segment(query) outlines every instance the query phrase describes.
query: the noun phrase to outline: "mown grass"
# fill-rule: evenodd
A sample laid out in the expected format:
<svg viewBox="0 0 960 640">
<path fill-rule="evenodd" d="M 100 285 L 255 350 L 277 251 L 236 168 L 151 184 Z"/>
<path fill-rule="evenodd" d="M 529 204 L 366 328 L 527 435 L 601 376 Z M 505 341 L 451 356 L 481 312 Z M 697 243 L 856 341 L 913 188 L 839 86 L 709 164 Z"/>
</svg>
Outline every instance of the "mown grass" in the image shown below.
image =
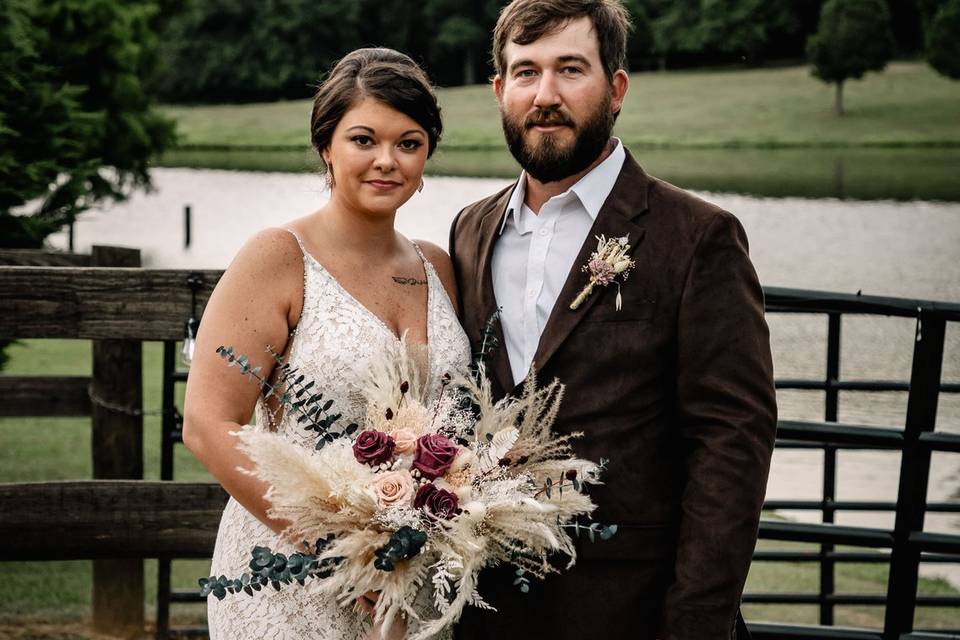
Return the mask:
<svg viewBox="0 0 960 640">
<path fill-rule="evenodd" d="M 87 561 L 53 562 L 0 562 L 0 580 L 3 596 L 0 600 L 0 638 L 17 638 L 23 640 L 95 640 L 85 629 L 91 606 L 91 563 Z M 89 419 L 56 418 L 0 419 L 0 482 L 84 479 L 91 475 L 91 449 Z M 10 349 L 11 362 L 4 375 L 37 374 L 85 375 L 90 373 L 90 342 L 65 340 L 23 341 Z M 813 563 L 754 563 L 747 584 L 747 592 L 787 591 L 813 593 L 818 589 L 818 568 Z M 844 564 L 837 568 L 837 591 L 845 593 L 885 593 L 888 569 L 883 565 Z M 749 605 L 744 607 L 745 616 L 751 620 L 817 623 L 817 612 L 815 606 Z M 155 413 L 160 407 L 161 346 L 151 342 L 144 347 L 144 408 Z M 151 480 L 159 477 L 160 423 L 157 414 L 145 417 L 145 476 Z M 883 622 L 883 607 L 837 607 L 837 624 L 880 628 Z M 952 628 L 960 626 L 960 610 L 944 608 L 918 608 L 916 625 L 931 628 Z M 197 579 L 208 572 L 207 560 L 174 561 L 173 582 L 178 589 L 195 588 Z M 183 447 L 178 447 L 175 465 L 177 480 L 201 481 L 211 478 Z M 204 605 L 174 605 L 171 612 L 174 624 L 204 624 Z M 147 591 L 145 604 L 148 620 L 154 616 L 157 562 L 146 561 Z M 920 594 L 958 594 L 945 580 L 920 578 Z M 762 540 L 761 549 L 793 549 L 814 547 Z M 178 402 L 182 401 L 182 389 L 178 389 Z"/>
<path fill-rule="evenodd" d="M 885 72 L 869 74 L 861 81 L 848 81 L 845 92 L 848 114 L 840 119 L 832 113 L 833 88 L 814 79 L 806 66 L 769 69 L 701 71 L 649 72 L 632 74 L 630 90 L 615 131 L 628 145 L 677 148 L 730 147 L 933 146 L 960 145 L 960 83 L 947 80 L 922 63 L 900 62 L 889 65 Z M 177 120 L 181 145 L 223 148 L 239 146 L 297 148 L 309 147 L 308 126 L 311 103 L 307 100 L 263 104 L 165 107 L 163 112 Z M 439 89 L 445 127 L 442 149 L 503 149 L 497 104 L 488 85 Z"/>
</svg>

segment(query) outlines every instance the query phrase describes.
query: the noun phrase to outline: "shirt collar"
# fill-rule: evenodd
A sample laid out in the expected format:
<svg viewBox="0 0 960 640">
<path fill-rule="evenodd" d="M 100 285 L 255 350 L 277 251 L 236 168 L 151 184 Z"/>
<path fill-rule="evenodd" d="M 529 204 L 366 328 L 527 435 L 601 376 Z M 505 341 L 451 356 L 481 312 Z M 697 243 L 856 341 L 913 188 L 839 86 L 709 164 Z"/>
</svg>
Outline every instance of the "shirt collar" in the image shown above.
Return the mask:
<svg viewBox="0 0 960 640">
<path fill-rule="evenodd" d="M 553 198 L 565 197 L 572 192 L 577 196 L 588 215 L 594 220 L 611 192 L 622 169 L 626 154 L 621 141 L 613 137 L 616 144 L 612 152 L 598 165 L 584 176 L 567 191 Z M 506 213 L 497 233 L 502 233 L 511 217 L 513 218 L 513 223 L 521 234 L 525 231 L 522 225 L 521 210 L 525 197 L 526 173 L 524 170 L 519 178 L 507 204 Z"/>
</svg>

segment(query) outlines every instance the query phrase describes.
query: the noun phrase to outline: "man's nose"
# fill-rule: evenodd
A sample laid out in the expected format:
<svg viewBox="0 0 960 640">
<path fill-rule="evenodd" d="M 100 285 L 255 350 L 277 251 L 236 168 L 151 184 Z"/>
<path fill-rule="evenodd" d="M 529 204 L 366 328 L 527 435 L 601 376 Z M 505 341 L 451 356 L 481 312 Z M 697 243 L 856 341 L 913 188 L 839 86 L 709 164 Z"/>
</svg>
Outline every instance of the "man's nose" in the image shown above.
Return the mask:
<svg viewBox="0 0 960 640">
<path fill-rule="evenodd" d="M 537 89 L 537 93 L 534 99 L 534 106 L 540 109 L 544 109 L 559 106 L 561 102 L 556 74 L 551 71 L 545 71 L 540 77 Z"/>
</svg>

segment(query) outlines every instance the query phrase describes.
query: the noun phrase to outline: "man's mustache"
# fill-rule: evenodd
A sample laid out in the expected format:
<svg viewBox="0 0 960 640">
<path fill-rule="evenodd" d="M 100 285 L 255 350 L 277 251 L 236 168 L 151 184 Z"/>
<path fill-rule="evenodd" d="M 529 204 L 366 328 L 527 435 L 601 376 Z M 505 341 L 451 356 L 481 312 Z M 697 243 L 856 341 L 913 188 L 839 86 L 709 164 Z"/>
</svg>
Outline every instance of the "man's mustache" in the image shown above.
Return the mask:
<svg viewBox="0 0 960 640">
<path fill-rule="evenodd" d="M 558 109 L 554 108 L 546 109 L 540 109 L 538 108 L 525 119 L 525 128 L 529 129 L 535 126 L 567 126 L 575 129 L 575 124 L 573 120 L 564 114 Z"/>
</svg>

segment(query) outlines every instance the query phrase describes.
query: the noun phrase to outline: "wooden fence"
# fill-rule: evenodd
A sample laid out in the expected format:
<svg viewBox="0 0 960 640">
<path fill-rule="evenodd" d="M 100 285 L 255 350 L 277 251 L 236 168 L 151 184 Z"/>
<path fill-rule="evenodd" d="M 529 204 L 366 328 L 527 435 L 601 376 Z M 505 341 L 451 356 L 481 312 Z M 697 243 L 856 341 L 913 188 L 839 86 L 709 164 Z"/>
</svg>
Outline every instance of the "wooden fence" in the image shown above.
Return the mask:
<svg viewBox="0 0 960 640">
<path fill-rule="evenodd" d="M 93 619 L 95 630 L 130 637 L 142 635 L 144 627 L 144 590 L 143 557 L 207 557 L 212 551 L 218 518 L 227 497 L 218 485 L 143 481 L 142 341 L 181 339 L 185 321 L 191 311 L 192 290 L 186 278 L 199 275 L 196 303 L 201 309 L 221 273 L 140 269 L 140 250 L 95 246 L 90 256 L 9 250 L 0 250 L 0 284 L 0 339 L 44 338 L 85 339 L 92 340 L 93 376 L 0 376 L 0 416 L 91 416 L 92 481 L 0 484 L 0 560 L 93 559 Z"/>
</svg>

